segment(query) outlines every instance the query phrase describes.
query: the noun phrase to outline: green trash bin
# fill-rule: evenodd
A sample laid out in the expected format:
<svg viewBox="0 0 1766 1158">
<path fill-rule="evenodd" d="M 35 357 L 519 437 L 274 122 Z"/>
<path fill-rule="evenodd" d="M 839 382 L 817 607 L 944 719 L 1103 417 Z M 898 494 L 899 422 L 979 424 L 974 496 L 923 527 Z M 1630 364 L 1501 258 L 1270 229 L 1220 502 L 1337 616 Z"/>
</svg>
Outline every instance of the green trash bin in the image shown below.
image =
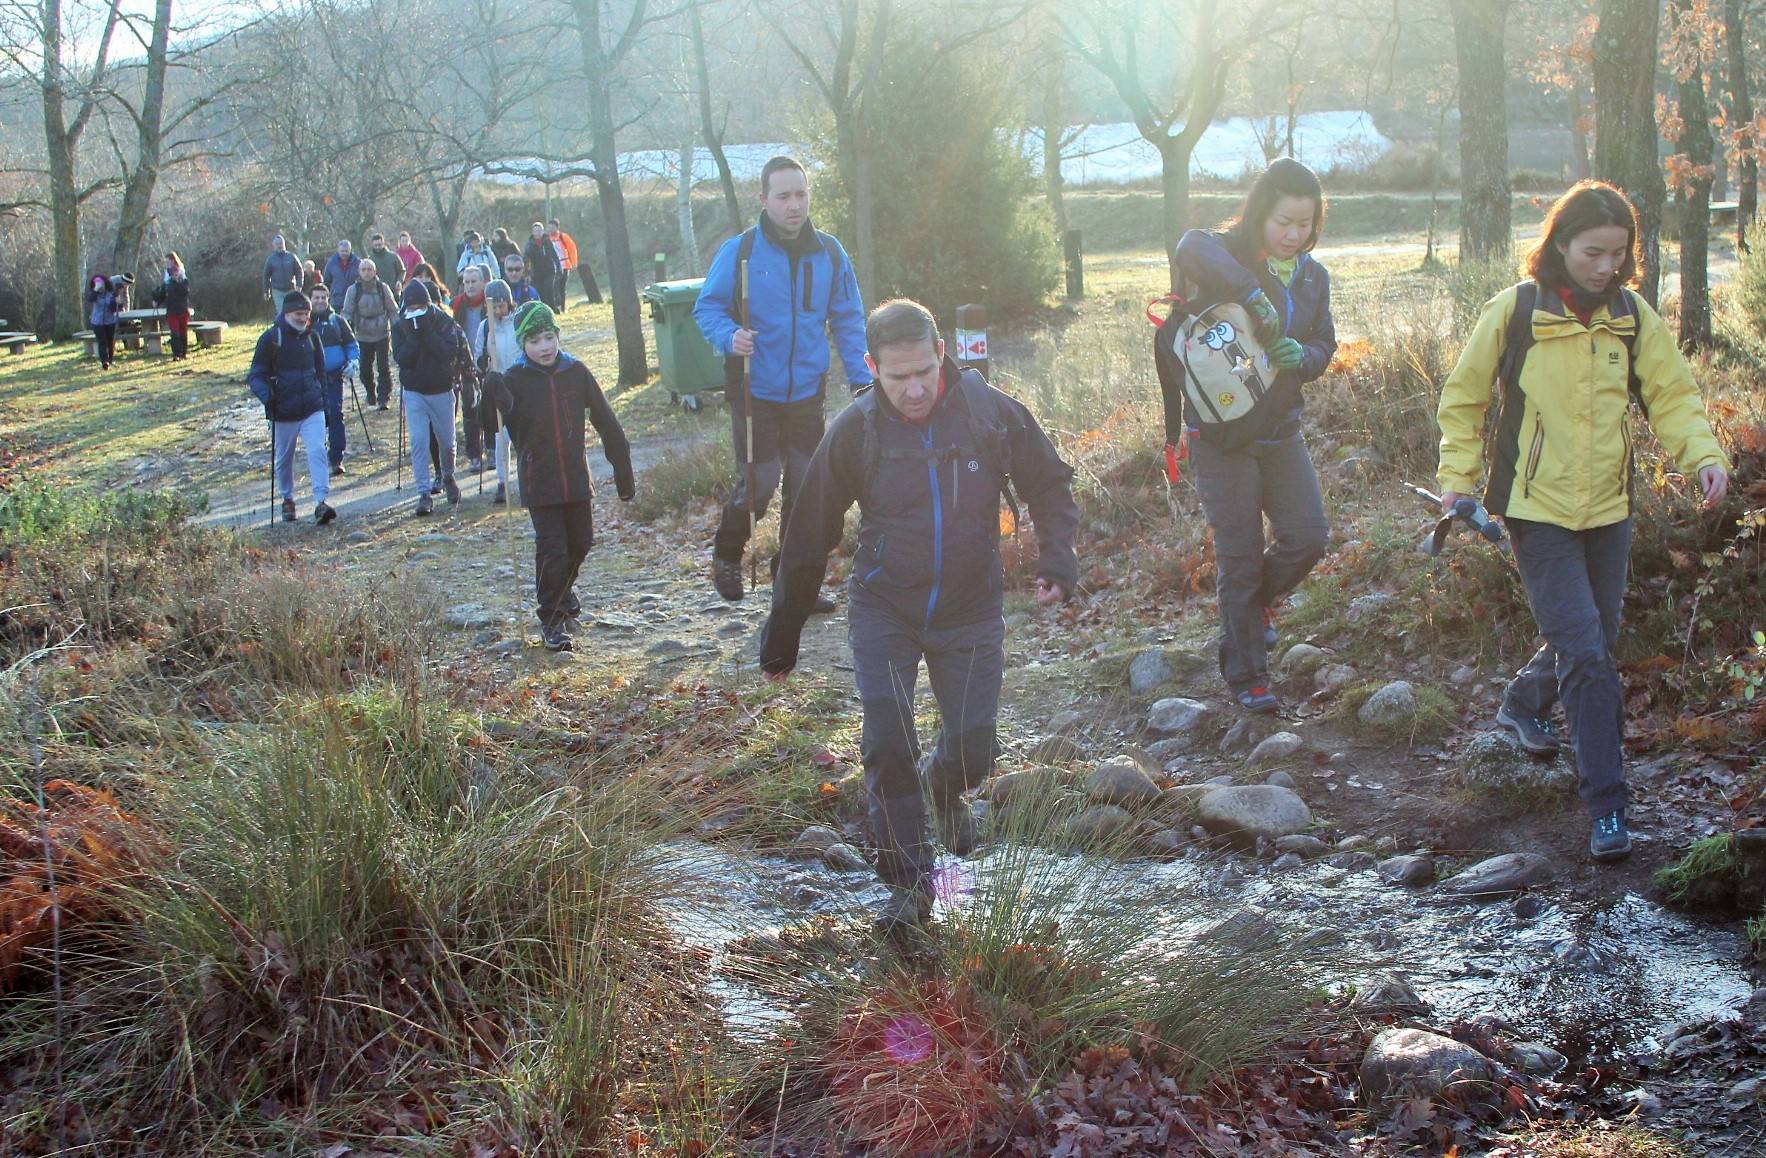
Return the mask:
<svg viewBox="0 0 1766 1158">
<path fill-rule="evenodd" d="M 698 394 L 703 391 L 724 389 L 724 361 L 704 338 L 693 317 L 693 310 L 704 279 L 689 279 L 655 283 L 644 287 L 643 297 L 649 308 L 662 379 L 670 394 L 670 400 L 691 411 L 699 408 Z"/>
</svg>

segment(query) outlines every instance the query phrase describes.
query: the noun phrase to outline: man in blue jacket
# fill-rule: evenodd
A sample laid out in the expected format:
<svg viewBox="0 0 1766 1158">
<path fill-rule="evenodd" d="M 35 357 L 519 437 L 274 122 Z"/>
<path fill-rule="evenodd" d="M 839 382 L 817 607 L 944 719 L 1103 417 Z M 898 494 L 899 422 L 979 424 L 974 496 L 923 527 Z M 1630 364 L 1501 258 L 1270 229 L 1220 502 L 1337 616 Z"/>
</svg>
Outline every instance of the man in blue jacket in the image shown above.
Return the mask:
<svg viewBox="0 0 1766 1158">
<path fill-rule="evenodd" d="M 348 321 L 331 310 L 329 290 L 323 284 L 315 286 L 311 296 L 311 325 L 323 345 L 326 396 L 325 407 L 331 476 L 346 474 L 342 463 L 347 441 L 347 427 L 343 405 L 344 378 L 356 376 L 359 364 L 359 346 Z"/>
<path fill-rule="evenodd" d="M 329 479 L 326 445 L 324 369 L 325 351 L 311 324 L 310 301 L 297 289 L 284 296 L 282 315 L 259 337 L 247 380 L 253 395 L 262 403 L 273 426 L 275 480 L 282 497 L 281 511 L 284 522 L 295 521 L 293 457 L 296 439 L 304 442 L 315 501 L 315 521 L 323 526 L 334 520 L 337 514 L 327 503 Z"/>
<path fill-rule="evenodd" d="M 328 260 L 324 268 L 322 278 L 323 282 L 340 303 L 348 291 L 358 280 L 360 258 L 354 254 L 351 242 L 346 239 L 338 241 L 337 250 Z"/>
<path fill-rule="evenodd" d="M 807 173 L 797 160 L 779 155 L 766 162 L 761 177 L 762 215 L 758 224 L 724 244 L 714 259 L 695 307 L 695 321 L 713 348 L 725 357 L 738 482 L 725 507 L 713 543 L 713 584 L 720 596 L 732 602 L 745 597 L 740 564 L 750 535 L 750 508 L 758 522 L 783 478 L 781 542 L 797 490 L 823 434 L 826 378 L 830 367 L 829 333 L 838 349 L 849 387 L 854 390 L 873 381 L 865 362 L 865 313 L 851 261 L 838 241 L 810 224 Z M 744 431 L 749 395 L 753 405 L 754 495 L 748 495 Z M 739 272 L 743 260 L 748 262 L 746 327 L 742 325 Z M 747 359 L 748 391 L 740 389 L 743 359 Z M 832 610 L 832 603 L 818 595 L 816 611 Z"/>
</svg>

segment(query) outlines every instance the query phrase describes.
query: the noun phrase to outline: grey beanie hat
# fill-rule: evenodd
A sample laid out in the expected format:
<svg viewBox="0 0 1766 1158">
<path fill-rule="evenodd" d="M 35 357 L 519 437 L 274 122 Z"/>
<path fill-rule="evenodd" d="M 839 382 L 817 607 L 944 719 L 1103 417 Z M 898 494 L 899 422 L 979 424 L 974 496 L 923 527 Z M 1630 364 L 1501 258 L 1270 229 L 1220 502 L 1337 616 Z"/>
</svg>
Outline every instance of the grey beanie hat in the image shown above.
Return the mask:
<svg viewBox="0 0 1766 1158">
<path fill-rule="evenodd" d="M 511 289 L 507 282 L 499 278 L 490 281 L 486 286 L 484 293 L 487 301 L 512 302 L 513 298 Z"/>
</svg>

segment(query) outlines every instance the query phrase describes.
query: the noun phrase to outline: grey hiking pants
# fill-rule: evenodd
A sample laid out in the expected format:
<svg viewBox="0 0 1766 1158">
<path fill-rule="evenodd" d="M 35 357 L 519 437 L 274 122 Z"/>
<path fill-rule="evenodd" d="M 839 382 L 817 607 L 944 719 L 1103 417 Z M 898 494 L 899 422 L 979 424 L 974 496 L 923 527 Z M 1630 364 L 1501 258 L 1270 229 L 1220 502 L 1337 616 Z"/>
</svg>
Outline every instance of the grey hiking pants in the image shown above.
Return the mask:
<svg viewBox="0 0 1766 1158">
<path fill-rule="evenodd" d="M 274 460 L 276 484 L 283 500 L 292 500 L 294 496 L 294 459 L 297 440 L 304 445 L 315 505 L 326 502 L 329 492 L 329 456 L 325 410 L 320 410 L 300 421 L 274 421 Z"/>
<path fill-rule="evenodd" d="M 1221 626 L 1218 647 L 1219 666 L 1226 685 L 1234 694 L 1268 683 L 1268 661 L 1262 611 L 1277 604 L 1301 582 L 1326 551 L 1329 531 L 1316 472 L 1302 436 L 1298 432 L 1286 438 L 1255 442 L 1236 450 L 1220 450 L 1201 437 L 1190 437 L 1189 448 L 1196 486 L 1213 533 L 1217 573 L 1216 584 Z M 1266 545 L 1264 524 L 1267 515 L 1272 536 Z"/>
<path fill-rule="evenodd" d="M 872 833 L 879 851 L 878 875 L 887 885 L 929 891 L 933 852 L 923 789 L 931 791 L 935 803 L 954 803 L 961 793 L 980 784 L 992 772 L 997 754 L 996 722 L 1004 662 L 1004 622 L 1001 614 L 956 628 L 929 628 L 908 621 L 886 604 L 855 586 L 850 597 L 848 638 L 853 652 L 855 680 L 863 714 L 861 753 Z M 918 768 L 920 749 L 912 706 L 921 658 L 943 721 L 923 786 Z"/>
<path fill-rule="evenodd" d="M 1632 537 L 1632 520 L 1576 532 L 1551 524 L 1510 518 L 1504 521 L 1513 542 L 1514 556 L 1544 644 L 1505 689 L 1505 706 L 1513 713 L 1544 717 L 1561 698 L 1579 775 L 1579 792 L 1590 817 L 1598 818 L 1627 805 L 1622 746 L 1624 716 L 1622 683 L 1614 660 Z"/>
<path fill-rule="evenodd" d="M 409 444 L 413 477 L 418 495 L 427 494 L 432 484 L 430 439 L 433 435 L 437 443 L 439 470 L 444 479 L 453 477 L 455 470 L 454 393 L 450 390 L 435 394 L 425 394 L 405 389 L 403 399 L 409 430 Z"/>
</svg>

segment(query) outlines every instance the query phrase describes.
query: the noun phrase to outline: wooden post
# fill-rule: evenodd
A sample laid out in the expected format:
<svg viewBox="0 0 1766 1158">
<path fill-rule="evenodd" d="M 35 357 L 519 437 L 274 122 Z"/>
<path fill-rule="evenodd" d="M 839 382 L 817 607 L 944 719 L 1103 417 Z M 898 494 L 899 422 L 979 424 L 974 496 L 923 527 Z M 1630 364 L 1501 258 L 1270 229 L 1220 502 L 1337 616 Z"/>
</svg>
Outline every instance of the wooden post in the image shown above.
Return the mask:
<svg viewBox="0 0 1766 1158">
<path fill-rule="evenodd" d="M 984 377 L 990 376 L 990 364 L 987 341 L 987 309 L 978 303 L 958 306 L 956 313 L 956 347 L 955 360 L 964 367 L 977 369 Z"/>
<path fill-rule="evenodd" d="M 1066 298 L 1079 299 L 1084 297 L 1082 238 L 1081 231 L 1077 229 L 1067 229 L 1063 235 L 1065 262 Z"/>
<path fill-rule="evenodd" d="M 660 283 L 667 280 L 666 259 L 666 254 L 658 251 L 654 256 L 654 281 Z"/>
</svg>

